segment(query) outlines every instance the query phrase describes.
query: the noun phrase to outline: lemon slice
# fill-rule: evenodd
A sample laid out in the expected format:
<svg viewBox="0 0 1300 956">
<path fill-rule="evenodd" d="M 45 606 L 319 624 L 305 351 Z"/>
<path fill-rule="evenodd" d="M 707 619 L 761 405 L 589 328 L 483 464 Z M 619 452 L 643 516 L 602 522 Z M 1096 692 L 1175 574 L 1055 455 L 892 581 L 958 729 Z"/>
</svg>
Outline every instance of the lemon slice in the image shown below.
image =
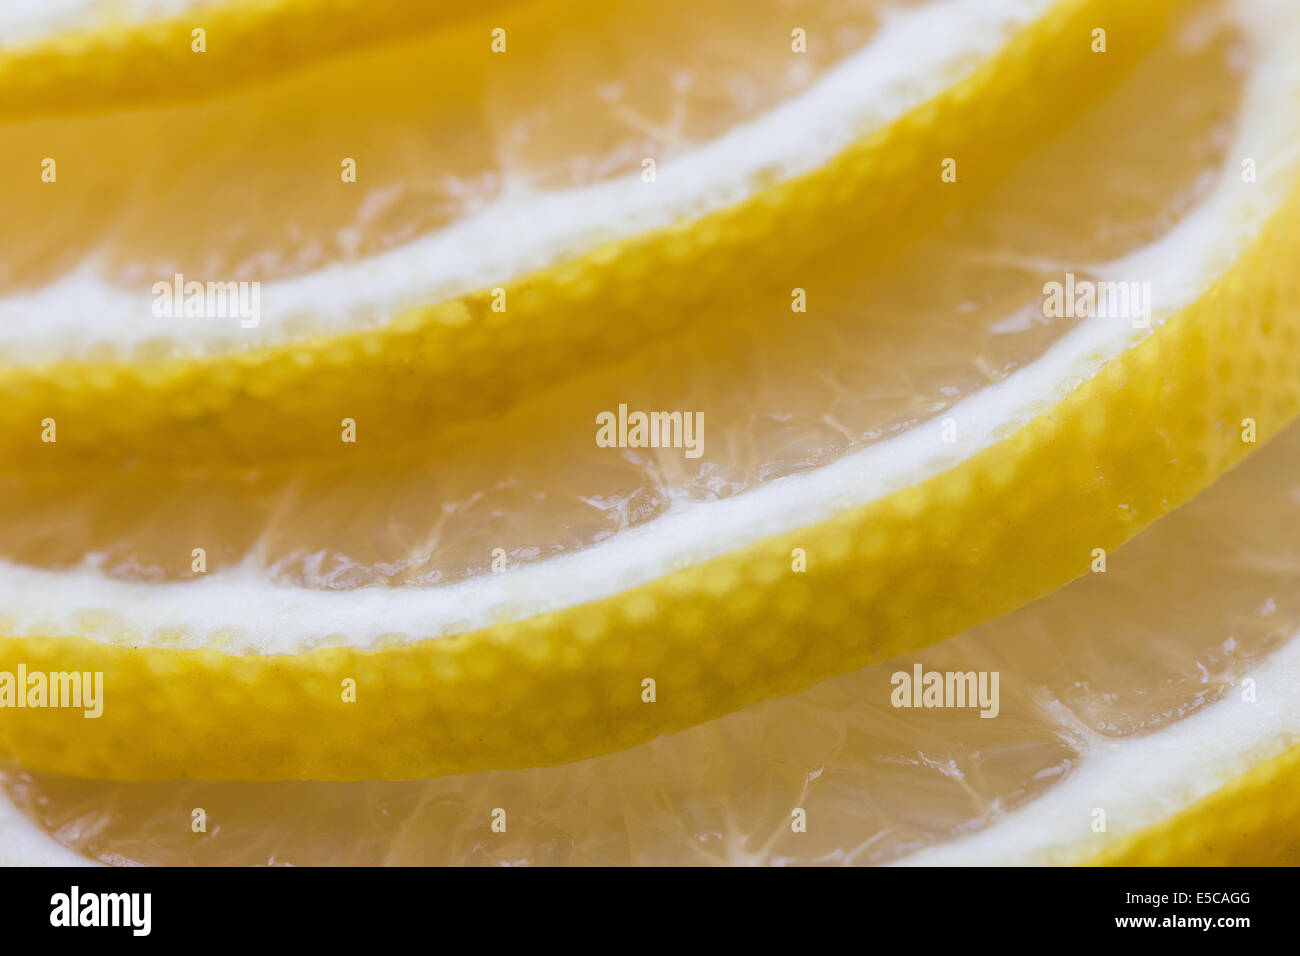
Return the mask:
<svg viewBox="0 0 1300 956">
<path fill-rule="evenodd" d="M 398 783 L 109 783 L 13 772 L 4 781 L 14 823 L 27 818 L 32 837 L 103 862 L 169 864 L 693 864 L 697 863 L 950 864 L 1117 862 L 1147 864 L 1300 862 L 1300 713 L 1300 550 L 1293 532 L 1300 509 L 1300 426 L 1293 426 L 1269 448 L 1111 556 L 1107 566 L 1040 602 L 937 646 L 625 751 L 563 766 Z M 994 718 L 979 717 L 991 706 L 896 708 L 896 675 L 925 672 L 998 674 Z M 207 813 L 206 834 L 191 829 L 195 807 Z M 504 813 L 505 831 L 492 829 L 496 812 Z"/>
<path fill-rule="evenodd" d="M 5 345 L 17 365 L 73 358 L 158 360 L 171 354 L 205 354 L 301 340 L 310 332 L 351 331 L 384 323 L 398 306 L 430 305 L 460 281 L 469 289 L 513 273 L 481 238 L 493 225 L 512 229 L 517 269 L 564 244 L 581 226 L 557 221 L 555 194 L 641 173 L 643 157 L 675 162 L 803 91 L 877 34 L 880 0 L 804 2 L 785 11 L 823 39 L 807 54 L 795 55 L 758 25 L 773 17 L 773 2 L 718 5 L 710 18 L 687 18 L 669 30 L 679 0 L 671 0 L 664 27 L 651 29 L 626 3 L 599 11 L 590 3 L 532 4 L 511 13 L 518 44 L 507 56 L 491 54 L 482 22 L 446 28 L 204 102 L 100 114 L 32 118 L 7 124 L 6 205 L 32 222 L 0 235 L 5 263 Z M 265 285 L 265 310 L 257 325 L 164 321 L 151 310 L 153 282 L 179 272 L 198 280 L 258 281 Z M 763 146 L 728 182 L 718 172 L 678 202 L 717 203 L 708 190 L 744 197 L 743 179 L 765 163 L 778 178 L 795 151 L 772 142 L 751 136 L 739 147 Z M 822 141 L 799 160 L 813 165 L 852 139 L 854 122 L 868 122 L 863 92 L 837 123 L 824 116 L 801 131 Z M 654 194 L 624 184 L 604 192 L 627 200 L 620 209 L 563 202 L 570 215 L 584 209 L 587 233 L 626 223 Z M 913 81 L 899 66 L 869 71 L 859 63 L 845 68 L 878 95 Z M 719 30 L 752 48 L 746 56 L 707 55 Z M 568 15 L 575 23 L 559 32 L 552 20 Z M 462 226 L 432 247 L 432 236 Z M 31 177 L 32 163 L 51 168 Z"/>
<path fill-rule="evenodd" d="M 320 590 L 447 584 L 508 580 L 490 572 L 576 553 L 625 533 L 652 534 L 647 525 L 814 470 L 929 422 L 939 438 L 963 436 L 969 424 L 957 406 L 1040 360 L 1078 323 L 1076 318 L 1043 315 L 1043 284 L 1075 272 L 1085 277 L 1158 241 L 1209 198 L 1229 163 L 1241 100 L 1243 42 L 1228 25 L 1197 16 L 1095 106 L 1027 156 L 994 194 L 969 204 L 958 220 L 882 258 L 853 249 L 808 278 L 815 295 L 810 312 L 793 314 L 784 296 L 764 307 L 745 307 L 745 335 L 720 335 L 711 323 L 556 384 L 493 418 L 413 436 L 404 449 L 386 450 L 363 420 L 355 445 L 330 436 L 334 451 L 325 462 L 266 462 L 247 470 L 124 461 L 90 465 L 66 463 L 56 445 L 45 466 L 0 474 L 0 557 L 32 567 L 93 570 L 118 580 L 193 583 L 192 549 L 204 547 L 208 577 L 239 571 L 256 580 Z M 595 443 L 595 416 L 619 408 L 700 410 L 706 426 L 695 449 L 605 448 Z M 1080 166 L 1076 143 L 1110 135 L 1124 147 Z M 231 651 L 260 647 L 261 636 L 216 643 L 218 635 L 194 633 L 187 640 Z M 114 640 L 136 642 L 124 627 Z"/>
<path fill-rule="evenodd" d="M 729 152 L 756 148 L 729 180 L 713 169 L 710 182 L 675 190 L 680 216 L 690 201 L 707 206 L 745 198 L 744 180 L 766 164 L 774 179 L 815 165 L 854 138 L 854 124 L 885 123 L 917 76 L 894 63 L 865 67 L 857 51 L 879 33 L 881 0 L 721 3 L 706 17 L 675 19 L 683 0 L 669 0 L 663 25 L 648 26 L 631 4 L 553 3 L 518 6 L 510 12 L 517 45 L 503 56 L 488 49 L 486 20 L 447 27 L 202 102 L 71 116 L 38 116 L 6 124 L 6 205 L 31 221 L 3 237 L 5 290 L 28 295 L 6 303 L 6 340 L 19 364 L 70 358 L 164 358 L 168 353 L 200 354 L 301 340 L 307 332 L 353 331 L 391 319 L 383 307 L 429 305 L 460 281 L 468 289 L 515 277 L 503 252 L 489 258 L 483 216 L 514 231 L 514 268 L 522 270 L 581 227 L 568 219 L 584 218 L 587 232 L 636 229 L 627 221 L 664 192 L 638 188 L 644 158 L 703 167 L 697 153 L 741 126 L 817 85 L 843 98 L 849 80 L 865 86 L 835 119 L 822 113 L 798 131 L 817 142 L 795 160 L 793 147 L 749 134 Z M 218 323 L 162 321 L 151 312 L 151 284 L 180 272 L 199 280 L 258 280 L 267 287 L 259 325 L 232 332 Z M 616 179 L 625 181 L 603 195 L 625 199 L 620 208 L 556 200 L 554 195 Z M 820 41 L 798 56 L 765 24 L 795 17 Z M 985 23 L 980 42 L 991 49 L 1016 20 Z M 718 32 L 749 47 L 745 54 L 716 52 Z M 941 73 L 953 41 L 944 41 L 931 64 Z M 431 249 L 430 235 L 463 225 Z M 356 289 L 358 276 L 381 280 Z M 32 177 L 33 164 L 52 167 Z M 942 90 L 942 75 L 927 88 Z"/>
<path fill-rule="evenodd" d="M 83 456 L 262 462 L 283 455 L 329 456 L 342 416 L 365 422 L 369 442 L 399 446 L 448 422 L 498 409 L 602 360 L 626 355 L 700 319 L 735 329 L 750 302 L 788 301 L 836 248 L 885 251 L 1003 181 L 1017 159 L 1133 69 L 1183 3 L 1019 2 L 994 7 L 971 0 L 943 0 L 859 26 L 872 41 L 860 53 L 832 63 L 797 95 L 761 76 L 787 76 L 794 53 L 785 32 L 760 46 L 783 60 L 748 78 L 761 90 L 752 111 L 702 108 L 710 119 L 685 149 L 670 136 L 631 130 L 615 107 L 588 106 L 602 120 L 587 131 L 585 109 L 559 121 L 580 144 L 558 160 L 603 156 L 567 190 L 531 173 L 560 165 L 542 148 L 518 177 L 502 140 L 531 118 L 497 105 L 549 93 L 567 46 L 532 52 L 553 29 L 533 7 L 520 51 L 493 61 L 473 33 L 443 32 L 403 50 L 385 48 L 193 108 L 10 123 L 14 221 L 43 224 L 11 231 L 4 245 L 17 265 L 0 308 L 1 451 L 14 462 L 42 461 L 31 427 L 49 417 L 62 424 L 61 460 Z M 156 313 L 158 282 L 250 282 L 239 318 L 196 322 Z M 410 90 L 400 82 L 388 113 L 367 109 L 390 78 L 450 57 L 454 66 Z M 257 151 L 233 147 L 225 132 L 252 116 L 267 140 Z M 433 111 L 457 148 L 430 141 L 420 120 Z M 1116 39 L 1105 54 L 1092 53 L 1092 31 L 1103 20 Z M 67 152 L 58 183 L 42 182 L 33 170 Z M 341 183 L 340 162 L 362 162 L 357 184 Z M 582 42 L 600 43 L 609 24 L 600 18 Z M 945 159 L 959 160 L 957 183 L 942 182 Z M 637 15 L 613 20 L 626 32 L 645 29 Z M 195 221 L 222 222 L 216 237 L 192 229 Z M 690 58 L 717 33 L 705 22 Z M 378 140 L 370 173 L 357 152 Z M 409 203 L 401 193 L 411 181 L 424 184 Z M 338 101 L 347 124 L 319 106 Z M 663 161 L 646 182 L 645 160 Z"/>
<path fill-rule="evenodd" d="M 33 669 L 102 671 L 120 702 L 94 722 L 61 712 L 14 711 L 3 727 L 3 750 L 34 769 L 116 778 L 396 778 L 561 762 L 628 745 L 932 642 L 1024 603 L 1075 577 L 1150 521 L 1186 500 L 1284 425 L 1298 410 L 1294 260 L 1297 247 L 1296 129 L 1277 118 L 1296 115 L 1297 76 L 1288 51 L 1298 18 L 1265 2 L 1231 6 L 1254 61 L 1242 92 L 1235 142 L 1202 200 L 1159 239 L 1097 269 L 1114 281 L 1149 281 L 1156 291 L 1149 329 L 1101 315 L 1083 319 L 1032 362 L 953 406 L 954 441 L 934 419 L 823 465 L 727 498 L 678 503 L 654 520 L 569 554 L 445 587 L 326 591 L 278 586 L 242 571 L 216 573 L 194 582 L 152 583 L 105 576 L 91 568 L 2 567 L 0 663 Z M 1243 181 L 1242 156 L 1254 157 L 1259 179 Z M 642 700 L 647 679 L 661 689 L 652 708 Z"/>
</svg>

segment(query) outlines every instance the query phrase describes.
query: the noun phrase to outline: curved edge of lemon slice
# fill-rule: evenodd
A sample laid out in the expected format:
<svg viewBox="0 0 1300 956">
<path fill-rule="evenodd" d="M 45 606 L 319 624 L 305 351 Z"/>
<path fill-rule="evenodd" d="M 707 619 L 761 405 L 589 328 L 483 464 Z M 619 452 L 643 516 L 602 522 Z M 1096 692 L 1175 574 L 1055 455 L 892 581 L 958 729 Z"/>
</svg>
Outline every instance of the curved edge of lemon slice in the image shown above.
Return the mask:
<svg viewBox="0 0 1300 956">
<path fill-rule="evenodd" d="M 1113 865 L 1136 866 L 1195 865 L 1264 865 L 1298 853 L 1293 838 L 1300 826 L 1300 653 L 1300 634 L 1231 686 L 1220 699 L 1167 726 L 1134 737 L 1112 738 L 1094 736 L 1084 743 L 1079 767 L 1037 799 L 1008 813 L 984 829 L 946 844 L 923 850 L 899 862 L 905 865 Z M 1236 690 L 1252 680 L 1252 695 Z"/>
<path fill-rule="evenodd" d="M 1295 864 L 1297 853 L 1293 835 L 1300 830 L 1300 744 L 1242 775 L 1177 815 L 1132 836 L 1088 861 L 1097 865 L 1140 866 L 1226 866 Z"/>
</svg>

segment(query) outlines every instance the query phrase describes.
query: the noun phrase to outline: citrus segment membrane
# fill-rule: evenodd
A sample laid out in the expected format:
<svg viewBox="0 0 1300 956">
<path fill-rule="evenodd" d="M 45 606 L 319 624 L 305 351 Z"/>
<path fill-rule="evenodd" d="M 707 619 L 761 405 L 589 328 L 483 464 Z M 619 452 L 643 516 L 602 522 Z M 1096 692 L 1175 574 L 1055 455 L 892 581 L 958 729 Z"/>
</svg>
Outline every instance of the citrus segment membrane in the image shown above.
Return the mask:
<svg viewBox="0 0 1300 956">
<path fill-rule="evenodd" d="M 627 751 L 564 766 L 402 783 L 104 783 L 13 771 L 5 782 L 9 796 L 62 844 L 103 862 L 169 864 L 387 864 L 1008 863 L 1077 862 L 1121 849 L 1130 837 L 1186 808 L 1230 779 L 1300 741 L 1300 617 L 1300 427 L 1294 427 L 1228 477 L 1108 557 L 1105 571 L 1088 575 L 1056 594 L 950 641 Z M 895 674 L 923 671 L 999 673 L 997 715 L 981 719 L 980 708 L 895 708 Z M 1295 783 L 1281 778 L 1252 796 L 1263 821 Z M 1253 859 L 1300 862 L 1300 846 L 1274 834 L 1275 854 Z M 189 829 L 194 806 L 209 814 L 206 835 Z M 507 833 L 490 830 L 495 808 L 507 813 Z M 796 807 L 806 812 L 806 833 L 791 829 Z M 1096 808 L 1105 810 L 1106 831 L 1093 832 Z"/>
</svg>

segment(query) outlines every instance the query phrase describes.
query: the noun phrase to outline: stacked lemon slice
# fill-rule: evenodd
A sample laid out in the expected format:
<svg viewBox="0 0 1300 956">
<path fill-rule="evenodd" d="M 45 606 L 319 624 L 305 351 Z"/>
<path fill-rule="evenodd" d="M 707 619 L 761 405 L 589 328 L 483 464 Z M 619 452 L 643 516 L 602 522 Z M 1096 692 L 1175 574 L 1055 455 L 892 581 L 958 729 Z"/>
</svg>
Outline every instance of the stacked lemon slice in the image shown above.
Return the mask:
<svg viewBox="0 0 1300 956">
<path fill-rule="evenodd" d="M 653 24 L 632 4 L 545 0 L 470 7 L 287 1 L 276 3 L 77 5 L 77 27 L 20 4 L 0 29 L 6 225 L 0 232 L 0 673 L 102 675 L 102 713 L 34 704 L 0 709 L 8 802 L 0 816 L 0 859 L 68 854 L 112 862 L 897 862 L 1262 861 L 1295 852 L 1300 728 L 1300 553 L 1296 549 L 1300 390 L 1300 13 L 1279 0 L 962 0 L 682 4 Z M 980 675 L 982 709 L 930 706 L 896 690 L 926 672 Z M 673 424 L 637 441 L 635 415 Z M 195 831 L 195 808 L 221 826 Z"/>
</svg>

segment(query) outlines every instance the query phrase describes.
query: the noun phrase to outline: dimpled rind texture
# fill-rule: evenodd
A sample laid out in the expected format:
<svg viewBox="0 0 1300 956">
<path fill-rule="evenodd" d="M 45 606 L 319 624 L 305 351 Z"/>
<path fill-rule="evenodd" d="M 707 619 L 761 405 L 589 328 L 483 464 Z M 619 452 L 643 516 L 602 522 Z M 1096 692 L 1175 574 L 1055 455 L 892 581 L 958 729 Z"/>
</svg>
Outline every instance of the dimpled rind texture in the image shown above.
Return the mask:
<svg viewBox="0 0 1300 956">
<path fill-rule="evenodd" d="M 1300 865 L 1300 745 L 1296 745 L 1238 777 L 1194 805 L 1119 842 L 1087 861 L 1095 865 L 1138 866 L 1197 866 Z"/>
<path fill-rule="evenodd" d="M 450 422 L 490 413 L 548 384 L 604 360 L 626 356 L 685 325 L 705 321 L 752 336 L 753 301 L 787 301 L 806 266 L 849 242 L 860 257 L 895 248 L 908 236 L 997 184 L 1024 154 L 1125 75 L 1161 36 L 1182 0 L 1067 0 L 1017 35 L 999 54 L 945 93 L 855 144 L 814 173 L 758 190 L 749 200 L 675 226 L 608 243 L 568 261 L 506 283 L 506 311 L 494 313 L 492 288 L 404 313 L 382 328 L 243 352 L 143 364 L 67 362 L 46 367 L 0 367 L 0 459 L 19 467 L 127 457 L 192 464 L 198 461 L 263 464 L 275 458 L 313 458 L 337 454 L 340 421 L 352 418 L 370 450 L 397 449 Z M 1091 31 L 1099 22 L 1107 25 L 1112 47 L 1104 57 L 1090 52 Z M 939 182 L 942 158 L 961 157 L 957 188 Z M 38 440 L 46 417 L 58 422 L 58 444 Z"/>
<path fill-rule="evenodd" d="M 777 536 L 605 599 L 468 634 L 364 650 L 331 648 L 294 655 L 234 657 L 218 652 L 119 647 L 72 636 L 0 639 L 0 670 L 104 671 L 105 706 L 98 720 L 71 710 L 6 709 L 0 717 L 0 752 L 33 769 L 95 778 L 324 779 L 412 778 L 566 762 L 633 745 L 948 637 L 1036 599 L 1088 571 L 1093 548 L 1115 549 L 1153 520 L 1186 501 L 1260 445 L 1243 442 L 1242 419 L 1253 418 L 1262 444 L 1300 412 L 1300 190 L 1295 189 L 1231 268 L 1205 295 L 1016 433 L 933 478 L 814 526 Z M 806 549 L 807 571 L 792 573 L 791 551 Z M 655 702 L 641 699 L 646 678 L 655 680 Z M 348 680 L 355 681 L 356 703 L 343 701 Z"/>
<path fill-rule="evenodd" d="M 213 0 L 172 18 L 111 25 L 102 29 L 58 34 L 31 44 L 0 51 L 0 122 L 18 117 L 89 111 L 204 96 L 265 79 L 323 58 L 503 7 L 516 0 L 440 0 L 431 3 L 406 0 Z M 197 27 L 206 30 L 206 53 L 192 52 L 192 31 Z"/>
</svg>

